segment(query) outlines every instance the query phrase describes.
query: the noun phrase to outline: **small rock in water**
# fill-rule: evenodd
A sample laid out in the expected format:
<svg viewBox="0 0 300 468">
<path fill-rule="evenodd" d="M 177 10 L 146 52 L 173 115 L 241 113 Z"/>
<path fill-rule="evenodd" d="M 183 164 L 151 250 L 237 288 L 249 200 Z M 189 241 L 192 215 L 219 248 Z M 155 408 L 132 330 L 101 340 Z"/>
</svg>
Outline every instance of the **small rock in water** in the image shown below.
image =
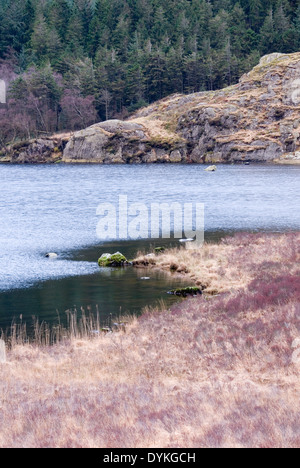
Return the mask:
<svg viewBox="0 0 300 468">
<path fill-rule="evenodd" d="M 59 256 L 55 253 L 48 253 L 44 256 L 47 258 L 56 258 Z"/>
<path fill-rule="evenodd" d="M 139 279 L 144 280 L 150 280 L 150 277 L 142 277 Z"/>
<path fill-rule="evenodd" d="M 204 170 L 208 172 L 213 172 L 217 170 L 217 167 L 214 165 L 208 167 Z"/>
</svg>

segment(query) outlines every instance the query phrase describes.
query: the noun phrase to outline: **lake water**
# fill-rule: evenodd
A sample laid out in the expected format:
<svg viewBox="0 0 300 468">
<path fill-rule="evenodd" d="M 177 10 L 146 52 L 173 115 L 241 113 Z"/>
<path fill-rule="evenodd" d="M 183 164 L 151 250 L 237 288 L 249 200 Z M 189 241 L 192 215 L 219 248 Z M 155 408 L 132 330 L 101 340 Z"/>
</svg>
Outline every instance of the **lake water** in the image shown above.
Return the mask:
<svg viewBox="0 0 300 468">
<path fill-rule="evenodd" d="M 125 166 L 76 165 L 26 166 L 0 165 L 0 327 L 7 326 L 13 317 L 23 316 L 29 318 L 33 315 L 49 320 L 73 306 L 98 306 L 103 314 L 138 311 L 147 304 L 153 303 L 161 297 L 168 301 L 172 300 L 165 292 L 178 281 L 151 272 L 151 281 L 142 281 L 139 276 L 146 274 L 131 268 L 120 270 L 100 270 L 97 264 L 98 257 L 104 252 L 121 251 L 131 259 L 140 247 L 148 249 L 151 245 L 171 244 L 169 240 L 153 240 L 134 242 L 114 241 L 110 246 L 97 238 L 97 225 L 100 219 L 96 211 L 99 204 L 106 203 L 116 204 L 120 195 L 127 195 L 129 204 L 141 202 L 148 206 L 152 203 L 205 203 L 205 231 L 207 239 L 234 231 L 279 231 L 298 230 L 300 226 L 300 166 L 237 165 L 232 166 L 220 165 L 216 173 L 206 173 L 202 165 L 147 165 Z M 45 258 L 46 252 L 55 252 L 60 256 L 54 261 Z"/>
</svg>

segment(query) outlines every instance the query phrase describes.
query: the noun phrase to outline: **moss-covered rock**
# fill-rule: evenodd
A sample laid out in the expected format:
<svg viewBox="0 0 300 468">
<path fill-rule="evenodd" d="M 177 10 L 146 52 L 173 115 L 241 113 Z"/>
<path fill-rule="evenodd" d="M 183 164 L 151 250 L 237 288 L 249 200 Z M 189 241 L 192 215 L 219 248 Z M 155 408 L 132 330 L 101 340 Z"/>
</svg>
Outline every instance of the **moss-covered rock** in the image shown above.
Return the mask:
<svg viewBox="0 0 300 468">
<path fill-rule="evenodd" d="M 156 254 L 157 254 L 161 253 L 165 251 L 165 247 L 156 247 L 154 250 Z"/>
<path fill-rule="evenodd" d="M 119 252 L 117 252 L 112 255 L 110 260 L 111 264 L 111 266 L 123 266 L 123 265 L 128 263 L 128 262 L 125 256 Z"/>
<path fill-rule="evenodd" d="M 98 260 L 98 265 L 101 267 L 105 267 L 110 266 L 110 264 L 111 254 L 107 253 L 105 253 L 101 255 L 101 256 Z"/>
<path fill-rule="evenodd" d="M 102 254 L 98 261 L 98 265 L 101 267 L 120 267 L 131 264 L 130 263 L 122 253 L 118 252 L 117 252 L 113 254 L 106 253 Z"/>
</svg>

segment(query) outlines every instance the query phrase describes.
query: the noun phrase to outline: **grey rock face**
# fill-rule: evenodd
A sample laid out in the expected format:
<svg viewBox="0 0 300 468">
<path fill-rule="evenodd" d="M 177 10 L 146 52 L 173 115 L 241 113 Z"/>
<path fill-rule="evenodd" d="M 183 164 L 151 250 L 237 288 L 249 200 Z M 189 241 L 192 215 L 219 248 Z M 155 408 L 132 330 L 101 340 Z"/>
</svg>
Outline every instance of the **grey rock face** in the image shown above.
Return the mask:
<svg viewBox="0 0 300 468">
<path fill-rule="evenodd" d="M 178 121 L 177 132 L 188 142 L 190 150 L 189 157 L 191 162 L 204 163 L 253 161 L 254 162 L 269 162 L 280 159 L 284 154 L 297 151 L 300 147 L 300 125 L 297 116 L 300 100 L 300 54 L 273 54 L 262 58 L 259 65 L 248 74 L 243 76 L 238 85 L 221 91 L 217 91 L 207 98 L 209 102 L 205 105 L 202 98 L 201 105 L 197 106 L 180 117 Z"/>
<path fill-rule="evenodd" d="M 17 143 L 7 148 L 7 156 L 12 163 L 26 164 L 27 163 L 54 163 L 58 161 L 62 158 L 62 153 L 68 139 L 68 136 L 62 135 L 55 135 L 57 136 L 34 139 Z"/>
<path fill-rule="evenodd" d="M 30 141 L 28 145 L 24 144 L 24 146 L 20 148 L 20 150 L 15 151 L 12 158 L 12 162 L 25 163 L 38 162 L 42 162 L 50 158 L 54 150 L 55 146 L 53 140 L 43 139 L 38 139 L 31 142 Z"/>
<path fill-rule="evenodd" d="M 257 67 L 243 76 L 238 84 L 219 91 L 195 93 L 185 96 L 177 94 L 163 99 L 139 111 L 129 121 L 111 120 L 93 125 L 70 136 L 66 145 L 60 145 L 52 139 L 38 139 L 13 149 L 12 162 L 55 162 L 55 154 L 62 153 L 63 162 L 74 162 L 112 164 L 169 163 L 207 163 L 213 165 L 217 163 L 256 162 L 269 162 L 282 159 L 285 154 L 292 154 L 300 150 L 300 121 L 299 117 L 300 97 L 300 53 L 293 54 L 273 54 L 263 57 Z"/>
<path fill-rule="evenodd" d="M 136 153 L 145 152 L 145 146 L 143 143 L 145 139 L 145 133 L 142 125 L 130 122 L 125 122 L 118 120 L 109 120 L 111 121 L 102 122 L 75 133 L 66 146 L 63 156 L 63 162 L 74 161 L 105 163 L 127 163 L 134 157 Z"/>
<path fill-rule="evenodd" d="M 84 162 L 110 164 L 124 164 L 180 162 L 183 158 L 185 151 L 185 147 L 174 150 L 174 145 L 166 143 L 162 145 L 156 142 L 151 140 L 147 134 L 147 129 L 141 124 L 130 121 L 111 120 L 96 124 L 84 130 L 75 133 L 66 146 L 63 155 L 63 162 Z"/>
</svg>

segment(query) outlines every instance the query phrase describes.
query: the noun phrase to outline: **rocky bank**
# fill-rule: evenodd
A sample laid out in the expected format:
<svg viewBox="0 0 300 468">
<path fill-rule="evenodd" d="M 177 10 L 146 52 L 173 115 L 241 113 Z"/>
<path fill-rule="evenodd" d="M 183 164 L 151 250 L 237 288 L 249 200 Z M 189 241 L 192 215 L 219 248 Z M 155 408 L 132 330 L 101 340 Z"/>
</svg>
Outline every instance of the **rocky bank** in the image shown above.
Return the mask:
<svg viewBox="0 0 300 468">
<path fill-rule="evenodd" d="M 17 164 L 32 164 L 51 163 L 62 162 L 63 152 L 67 144 L 71 137 L 71 133 L 64 133 L 42 138 L 42 137 L 30 140 L 19 142 L 7 147 L 6 153 L 2 150 L 0 153 L 0 162 L 9 162 Z"/>
<path fill-rule="evenodd" d="M 96 124 L 88 128 L 66 136 L 60 143 L 42 139 L 27 143 L 25 148 L 19 147 L 16 152 L 13 147 L 6 156 L 13 162 L 52 162 L 59 159 L 66 163 L 209 163 L 268 162 L 291 163 L 300 163 L 300 53 L 293 54 L 273 54 L 262 58 L 258 66 L 241 78 L 238 84 L 218 91 L 205 92 L 188 95 L 173 95 L 142 109 L 126 121 L 112 120 Z M 45 151 L 41 150 L 44 142 Z"/>
</svg>

